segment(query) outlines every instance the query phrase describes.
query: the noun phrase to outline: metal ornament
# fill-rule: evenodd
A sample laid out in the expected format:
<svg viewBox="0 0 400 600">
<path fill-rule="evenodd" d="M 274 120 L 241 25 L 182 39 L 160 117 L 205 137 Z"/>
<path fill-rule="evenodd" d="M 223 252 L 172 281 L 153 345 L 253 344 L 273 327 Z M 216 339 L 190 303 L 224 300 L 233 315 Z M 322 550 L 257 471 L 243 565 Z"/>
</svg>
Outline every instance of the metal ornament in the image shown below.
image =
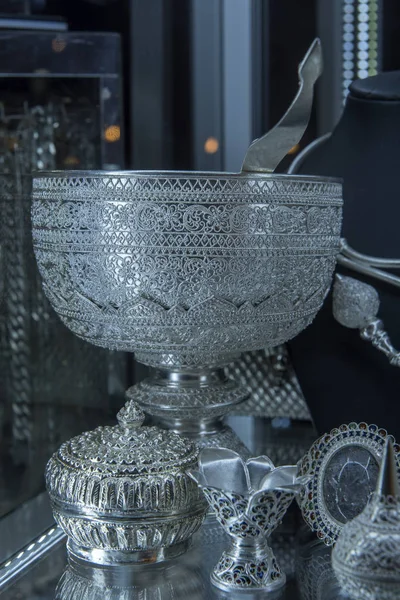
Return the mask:
<svg viewBox="0 0 400 600">
<path fill-rule="evenodd" d="M 163 427 L 198 439 L 201 446 L 228 446 L 247 456 L 248 450 L 221 421 L 222 416 L 247 397 L 249 391 L 227 378 L 223 368 L 243 352 L 282 344 L 305 328 L 315 317 L 329 290 L 339 248 L 342 211 L 342 187 L 340 181 L 324 177 L 290 176 L 256 172 L 222 173 L 54 171 L 38 175 L 33 182 L 32 224 L 34 248 L 45 292 L 64 324 L 77 336 L 93 344 L 115 350 L 134 352 L 137 360 L 151 367 L 149 379 L 128 390 L 128 399 L 139 403 Z M 120 532 L 120 505 L 107 504 L 107 526 L 92 505 L 92 492 L 79 498 L 79 512 L 75 527 L 75 514 L 58 510 L 71 492 L 60 480 L 54 488 L 52 482 L 57 475 L 58 462 L 51 462 L 46 473 L 50 492 L 55 497 L 54 512 L 71 537 L 70 550 L 90 560 L 115 561 L 136 560 L 135 551 L 165 547 L 164 558 L 178 542 L 184 543 L 198 526 L 202 516 L 189 498 L 166 494 L 171 502 L 183 502 L 182 506 L 165 505 L 162 526 L 148 517 L 153 513 L 141 513 L 140 536 L 136 536 L 136 520 L 129 531 Z M 119 449 L 118 464 L 124 465 L 124 454 L 131 455 L 122 430 L 118 428 L 103 434 L 101 429 L 77 438 L 83 456 L 94 446 L 94 464 L 100 458 L 96 448 L 111 445 Z M 72 440 L 59 451 L 71 448 L 77 480 L 85 482 L 94 465 L 74 455 Z M 137 473 L 147 470 L 148 452 L 138 452 L 134 460 Z M 176 436 L 167 431 L 162 439 L 166 446 L 179 446 Z M 179 518 L 183 529 L 171 530 L 170 523 Z M 131 473 L 123 485 L 128 489 L 136 483 Z M 182 466 L 177 457 L 170 462 L 168 470 Z M 85 554 L 83 547 L 93 548 L 92 539 L 101 546 Z M 129 508 L 130 496 L 122 498 L 123 508 Z M 95 518 L 82 518 L 82 514 L 94 514 Z M 107 551 L 116 550 L 119 554 L 110 556 Z M 310 76 L 306 68 L 303 73 L 305 80 Z"/>
<path fill-rule="evenodd" d="M 186 470 L 197 466 L 198 451 L 196 446 L 178 435 L 152 427 L 142 427 L 144 413 L 131 401 L 118 414 L 118 426 L 99 427 L 93 431 L 86 432 L 63 444 L 50 460 L 46 470 L 46 481 L 55 519 L 68 536 L 68 547 L 70 554 L 83 560 L 104 565 L 138 562 L 156 562 L 179 555 L 187 549 L 191 536 L 201 526 L 207 506 L 191 478 L 186 474 Z"/>
<path fill-rule="evenodd" d="M 333 290 L 333 314 L 336 320 L 342 325 L 349 328 L 359 329 L 362 339 L 369 341 L 379 350 L 387 356 L 391 364 L 400 367 L 400 352 L 395 349 L 392 344 L 381 319 L 377 318 L 380 302 L 378 293 L 373 286 L 352 278 L 336 274 L 335 282 Z"/>
<path fill-rule="evenodd" d="M 303 330 L 317 314 L 329 289 L 339 248 L 342 210 L 342 189 L 339 180 L 321 177 L 275 175 L 268 172 L 275 167 L 266 157 L 299 142 L 311 109 L 313 85 L 322 68 L 320 42 L 315 41 L 298 70 L 301 81 L 300 93 L 278 127 L 250 147 L 241 173 L 161 172 L 50 172 L 34 179 L 32 216 L 34 247 L 46 294 L 63 322 L 79 337 L 101 347 L 134 352 L 137 360 L 151 367 L 149 379 L 128 390 L 128 397 L 141 405 L 161 426 L 197 439 L 201 446 L 228 446 L 248 456 L 248 450 L 222 421 L 223 416 L 248 397 L 248 390 L 227 378 L 223 368 L 245 352 L 280 345 Z"/>
<path fill-rule="evenodd" d="M 385 451 L 380 470 L 376 491 L 368 505 L 360 515 L 344 527 L 332 553 L 332 565 L 336 575 L 343 589 L 355 600 L 394 600 L 400 597 L 400 494 L 398 476 L 398 463 L 391 440 L 387 438 Z"/>
<path fill-rule="evenodd" d="M 222 527 L 232 539 L 230 547 L 224 552 L 211 574 L 211 580 L 214 585 L 223 590 L 255 590 L 273 591 L 283 586 L 286 580 L 267 541 L 268 537 L 280 523 L 295 495 L 304 483 L 305 479 L 297 476 L 297 466 L 275 467 L 268 457 L 264 456 L 249 459 L 245 462 L 236 452 L 222 448 L 206 448 L 201 451 L 199 461 L 199 471 L 192 470 L 188 473 L 199 485 Z"/>
<path fill-rule="evenodd" d="M 378 426 L 352 422 L 348 425 L 344 424 L 319 438 L 299 463 L 299 474 L 311 478 L 299 494 L 297 500 L 304 519 L 309 526 L 326 545 L 334 545 L 344 525 L 360 514 L 367 504 L 375 489 L 381 460 L 387 438 L 393 442 L 397 462 L 400 469 L 400 447 L 386 431 Z"/>
</svg>

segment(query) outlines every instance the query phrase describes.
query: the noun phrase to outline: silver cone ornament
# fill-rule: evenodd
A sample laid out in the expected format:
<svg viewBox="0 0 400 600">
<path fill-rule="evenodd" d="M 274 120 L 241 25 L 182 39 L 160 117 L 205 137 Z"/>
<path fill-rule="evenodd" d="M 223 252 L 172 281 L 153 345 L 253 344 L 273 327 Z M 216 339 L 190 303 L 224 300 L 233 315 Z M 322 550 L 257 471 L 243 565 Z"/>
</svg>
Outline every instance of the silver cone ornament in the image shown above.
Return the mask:
<svg viewBox="0 0 400 600">
<path fill-rule="evenodd" d="M 369 503 L 362 513 L 352 521 L 344 526 L 332 553 L 332 565 L 341 586 L 354 600 L 397 600 L 400 596 L 400 512 L 399 465 L 397 464 L 392 441 L 388 437 L 386 444 L 379 475 L 376 491 Z"/>
</svg>

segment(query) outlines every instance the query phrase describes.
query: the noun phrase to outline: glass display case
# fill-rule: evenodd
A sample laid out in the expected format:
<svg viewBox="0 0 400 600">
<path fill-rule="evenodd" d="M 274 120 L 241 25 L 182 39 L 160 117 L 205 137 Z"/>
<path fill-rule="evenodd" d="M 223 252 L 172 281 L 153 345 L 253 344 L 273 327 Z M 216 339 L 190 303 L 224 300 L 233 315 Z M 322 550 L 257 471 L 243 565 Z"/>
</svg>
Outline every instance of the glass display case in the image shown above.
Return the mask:
<svg viewBox="0 0 400 600">
<path fill-rule="evenodd" d="M 32 248 L 30 218 L 30 198 L 31 172 L 46 169 L 96 169 L 117 169 L 123 167 L 122 109 L 119 35 L 107 34 L 0 31 L 0 177 L 1 251 L 0 268 L 1 290 L 0 323 L 1 464 L 0 477 L 7 485 L 1 485 L 0 514 L 5 513 L 43 488 L 43 470 L 49 455 L 64 438 L 82 430 L 81 421 L 98 422 L 101 412 L 106 414 L 113 402 L 121 403 L 126 374 L 125 356 L 94 348 L 72 336 L 58 319 L 44 295 Z"/>
</svg>

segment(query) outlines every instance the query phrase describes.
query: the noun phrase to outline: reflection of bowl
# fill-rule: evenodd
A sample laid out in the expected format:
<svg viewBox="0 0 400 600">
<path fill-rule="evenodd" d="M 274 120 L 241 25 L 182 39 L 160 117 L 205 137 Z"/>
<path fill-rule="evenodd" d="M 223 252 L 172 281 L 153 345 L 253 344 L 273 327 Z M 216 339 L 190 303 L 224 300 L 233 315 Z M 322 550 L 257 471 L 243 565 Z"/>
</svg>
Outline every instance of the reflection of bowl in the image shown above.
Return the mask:
<svg viewBox="0 0 400 600">
<path fill-rule="evenodd" d="M 319 309 L 330 286 L 339 246 L 341 218 L 341 184 L 328 178 L 264 174 L 173 173 L 141 172 L 109 173 L 54 172 L 38 176 L 34 181 L 32 220 L 35 251 L 47 294 L 64 323 L 77 335 L 97 345 L 149 355 L 175 355 L 181 363 L 210 362 L 210 358 L 282 343 L 294 336 L 310 323 Z"/>
<path fill-rule="evenodd" d="M 137 569 L 129 566 L 119 567 L 110 567 L 106 569 L 79 565 L 73 562 L 66 568 L 57 586 L 56 595 L 56 600 L 202 600 L 204 596 L 204 586 L 199 568 L 175 561 L 171 561 L 168 565 L 159 566 L 148 564 L 145 569 Z"/>
</svg>

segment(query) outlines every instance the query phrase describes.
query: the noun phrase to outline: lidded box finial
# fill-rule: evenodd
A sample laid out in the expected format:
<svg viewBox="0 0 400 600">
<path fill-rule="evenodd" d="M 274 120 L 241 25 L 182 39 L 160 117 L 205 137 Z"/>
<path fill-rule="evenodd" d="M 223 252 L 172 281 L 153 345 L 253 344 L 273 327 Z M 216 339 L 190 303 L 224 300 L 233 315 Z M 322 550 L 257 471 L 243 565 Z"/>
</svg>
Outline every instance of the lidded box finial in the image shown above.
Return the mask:
<svg viewBox="0 0 400 600">
<path fill-rule="evenodd" d="M 130 432 L 139 428 L 143 425 L 145 419 L 145 415 L 136 402 L 130 401 L 125 404 L 120 410 L 117 414 L 117 418 L 119 426 L 126 433 Z"/>
</svg>

